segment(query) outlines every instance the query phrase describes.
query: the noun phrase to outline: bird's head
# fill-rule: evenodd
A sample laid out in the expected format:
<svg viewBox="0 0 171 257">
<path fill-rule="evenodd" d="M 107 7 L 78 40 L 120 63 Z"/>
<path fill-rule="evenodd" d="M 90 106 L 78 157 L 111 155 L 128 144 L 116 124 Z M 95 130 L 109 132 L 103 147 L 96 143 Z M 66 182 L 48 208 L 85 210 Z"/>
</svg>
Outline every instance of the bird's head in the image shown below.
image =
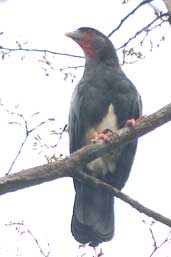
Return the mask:
<svg viewBox="0 0 171 257">
<path fill-rule="evenodd" d="M 86 27 L 82 27 L 72 32 L 68 32 L 64 34 L 71 38 L 81 47 L 85 54 L 86 59 L 96 59 L 96 58 L 100 60 L 105 61 L 105 59 L 110 59 L 116 57 L 116 53 L 113 45 L 106 35 L 93 28 Z"/>
</svg>

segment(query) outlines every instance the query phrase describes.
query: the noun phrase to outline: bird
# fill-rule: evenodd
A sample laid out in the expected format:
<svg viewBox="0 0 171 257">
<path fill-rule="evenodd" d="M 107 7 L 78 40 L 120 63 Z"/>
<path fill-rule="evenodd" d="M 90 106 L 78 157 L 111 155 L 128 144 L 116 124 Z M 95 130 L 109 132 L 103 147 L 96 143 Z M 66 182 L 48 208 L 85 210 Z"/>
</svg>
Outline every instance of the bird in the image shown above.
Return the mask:
<svg viewBox="0 0 171 257">
<path fill-rule="evenodd" d="M 69 114 L 69 123 L 68 127 L 70 154 L 86 145 L 92 143 L 93 138 L 97 138 L 101 134 L 105 135 L 104 131 L 107 129 L 113 132 L 125 126 L 129 121 L 138 119 L 142 113 L 142 103 L 140 95 L 135 87 L 122 70 L 114 46 L 107 36 L 95 29 L 90 27 L 82 27 L 72 32 L 67 32 L 65 35 L 75 41 L 81 48 L 85 56 L 85 63 L 83 75 L 81 79 L 74 89 L 71 99 Z M 110 241 L 114 235 L 114 198 L 112 194 L 99 186 L 94 188 L 74 178 L 75 198 L 71 223 L 71 232 L 76 241 L 82 244 L 89 244 L 89 246 L 95 247 L 104 242 Z M 119 190 L 123 188 L 129 176 L 132 166 L 137 147 L 138 140 L 136 139 L 118 148 L 102 157 L 90 162 L 80 170 L 111 185 Z"/>
</svg>

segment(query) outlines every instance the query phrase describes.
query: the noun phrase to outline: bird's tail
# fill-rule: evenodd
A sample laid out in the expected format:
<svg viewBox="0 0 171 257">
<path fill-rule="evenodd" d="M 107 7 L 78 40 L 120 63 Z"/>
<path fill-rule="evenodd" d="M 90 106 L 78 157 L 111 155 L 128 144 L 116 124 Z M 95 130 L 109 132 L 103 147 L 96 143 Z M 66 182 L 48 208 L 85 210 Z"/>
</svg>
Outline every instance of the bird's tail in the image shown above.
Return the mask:
<svg viewBox="0 0 171 257">
<path fill-rule="evenodd" d="M 83 184 L 75 180 L 75 185 L 76 193 L 74 206 L 72 220 L 71 225 L 71 229 L 72 233 L 76 240 L 82 243 L 90 243 L 90 246 L 96 247 L 100 243 L 104 241 L 109 241 L 113 237 L 114 229 L 114 197 L 110 193 L 105 190 L 101 188 L 93 188 Z"/>
</svg>

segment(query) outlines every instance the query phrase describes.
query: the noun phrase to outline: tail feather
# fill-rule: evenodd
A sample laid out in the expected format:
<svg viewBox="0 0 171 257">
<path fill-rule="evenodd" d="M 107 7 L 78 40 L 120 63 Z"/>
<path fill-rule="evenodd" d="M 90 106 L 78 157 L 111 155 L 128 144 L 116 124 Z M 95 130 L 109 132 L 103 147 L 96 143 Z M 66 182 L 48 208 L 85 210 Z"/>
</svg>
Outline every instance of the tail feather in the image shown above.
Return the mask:
<svg viewBox="0 0 171 257">
<path fill-rule="evenodd" d="M 114 199 L 112 195 L 104 189 L 100 188 L 92 188 L 88 186 L 76 181 L 75 183 L 76 193 L 72 220 L 71 225 L 71 229 L 72 233 L 76 240 L 82 243 L 90 243 L 91 246 L 96 246 L 101 242 L 110 240 L 113 236 L 114 230 Z"/>
</svg>

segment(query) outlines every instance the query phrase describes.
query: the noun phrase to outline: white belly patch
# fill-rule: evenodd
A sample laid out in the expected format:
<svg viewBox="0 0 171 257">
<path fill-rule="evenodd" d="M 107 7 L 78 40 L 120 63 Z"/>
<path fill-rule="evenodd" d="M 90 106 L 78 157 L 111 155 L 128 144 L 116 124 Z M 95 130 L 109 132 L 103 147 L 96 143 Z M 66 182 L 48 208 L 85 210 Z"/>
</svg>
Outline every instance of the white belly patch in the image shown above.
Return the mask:
<svg viewBox="0 0 171 257">
<path fill-rule="evenodd" d="M 100 123 L 98 124 L 93 128 L 88 129 L 88 130 L 86 133 L 85 138 L 86 144 L 90 144 L 93 137 L 95 137 L 105 129 L 109 129 L 113 131 L 113 132 L 117 130 L 118 130 L 118 126 L 116 114 L 115 115 L 114 109 L 112 104 L 111 103 L 109 107 L 107 113 Z M 108 154 L 101 158 L 99 158 L 89 163 L 87 166 L 91 174 L 97 176 L 99 175 L 102 176 L 106 174 L 108 172 L 114 173 L 115 171 L 115 159 L 117 159 L 119 153 L 111 153 L 113 154 Z M 116 151 L 119 152 L 121 151 Z"/>
</svg>

